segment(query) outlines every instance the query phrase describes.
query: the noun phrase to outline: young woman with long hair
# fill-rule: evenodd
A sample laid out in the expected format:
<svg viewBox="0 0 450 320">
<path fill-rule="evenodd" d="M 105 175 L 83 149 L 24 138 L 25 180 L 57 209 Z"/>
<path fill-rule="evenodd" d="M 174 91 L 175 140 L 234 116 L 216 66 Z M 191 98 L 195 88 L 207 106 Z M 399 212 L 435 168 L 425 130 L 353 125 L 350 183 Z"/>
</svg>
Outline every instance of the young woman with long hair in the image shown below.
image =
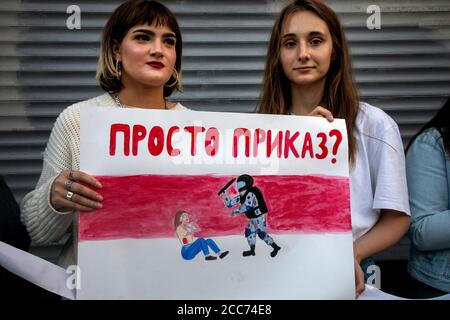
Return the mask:
<svg viewBox="0 0 450 320">
<path fill-rule="evenodd" d="M 321 1 L 311 0 L 292 1 L 282 10 L 273 27 L 268 49 L 259 113 L 274 114 L 324 116 L 330 121 L 335 117 L 345 119 L 348 133 L 350 172 L 350 189 L 352 224 L 354 244 L 355 276 L 357 297 L 364 289 L 364 276 L 368 266 L 372 263 L 369 257 L 397 243 L 408 229 L 410 219 L 403 147 L 398 127 L 394 121 L 380 109 L 359 101 L 357 89 L 353 79 L 348 46 L 339 20 L 334 11 Z"/>
</svg>

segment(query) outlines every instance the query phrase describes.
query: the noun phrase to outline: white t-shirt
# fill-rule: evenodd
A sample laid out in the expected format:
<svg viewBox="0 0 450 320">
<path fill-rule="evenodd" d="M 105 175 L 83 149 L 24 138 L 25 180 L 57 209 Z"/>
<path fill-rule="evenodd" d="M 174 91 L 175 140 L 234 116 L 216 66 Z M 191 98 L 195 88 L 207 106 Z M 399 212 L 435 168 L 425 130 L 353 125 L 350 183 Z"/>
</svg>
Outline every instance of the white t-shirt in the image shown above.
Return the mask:
<svg viewBox="0 0 450 320">
<path fill-rule="evenodd" d="M 397 124 L 382 110 L 361 101 L 360 110 L 356 120 L 356 129 L 354 133 L 357 145 L 356 162 L 350 170 L 351 217 L 352 221 L 353 239 L 356 240 L 366 233 L 375 225 L 379 218 L 381 209 L 390 209 L 400 211 L 410 215 L 405 167 L 405 159 L 403 145 Z"/>
</svg>

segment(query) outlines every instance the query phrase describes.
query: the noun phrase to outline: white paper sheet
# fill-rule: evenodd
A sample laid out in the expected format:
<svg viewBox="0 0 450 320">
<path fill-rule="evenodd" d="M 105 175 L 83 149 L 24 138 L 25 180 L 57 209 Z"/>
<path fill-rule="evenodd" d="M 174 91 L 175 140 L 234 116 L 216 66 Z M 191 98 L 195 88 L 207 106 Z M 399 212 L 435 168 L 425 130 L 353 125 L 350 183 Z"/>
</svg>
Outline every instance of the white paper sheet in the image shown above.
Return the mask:
<svg viewBox="0 0 450 320">
<path fill-rule="evenodd" d="M 11 272 L 27 280 L 44 289 L 71 300 L 75 299 L 75 290 L 71 290 L 65 285 L 69 276 L 64 269 L 47 261 L 29 253 L 15 248 L 5 243 L 0 241 L 0 265 Z M 366 285 L 366 289 L 357 300 L 408 300 L 408 299 L 386 293 L 372 286 Z M 450 294 L 431 299 L 429 300 L 450 300 Z"/>
<path fill-rule="evenodd" d="M 102 209 L 80 215 L 78 234 L 78 261 L 81 272 L 81 288 L 77 293 L 77 299 L 215 299 L 219 300 L 250 299 L 354 299 L 354 265 L 350 215 L 348 157 L 345 121 L 337 118 L 332 124 L 322 118 L 205 112 L 182 112 L 176 113 L 153 110 L 106 108 L 87 108 L 80 113 L 80 170 L 97 177 L 103 186 L 98 192 L 103 195 Z M 242 216 L 232 221 L 231 211 L 238 206 L 226 206 L 218 191 L 228 182 L 244 174 L 253 176 L 252 188 L 265 196 L 268 208 L 259 236 L 255 254 L 246 258 L 242 253 L 249 248 L 245 233 L 250 221 Z M 180 209 L 198 221 L 201 231 L 192 238 L 214 241 L 230 254 L 225 259 L 204 263 L 209 251 L 196 250 L 191 260 L 182 256 L 182 250 L 198 246 L 188 246 L 176 232 L 175 218 Z M 281 249 L 276 258 L 271 258 L 271 238 L 264 239 L 267 231 Z M 313 189 L 307 187 L 309 180 L 324 179 Z"/>
<path fill-rule="evenodd" d="M 365 291 L 361 294 L 358 300 L 412 300 L 410 299 L 409 299 L 393 295 L 386 293 L 376 288 L 369 285 L 365 285 Z M 450 294 L 449 294 L 438 297 L 429 299 L 423 299 L 426 300 L 450 300 Z"/>
<path fill-rule="evenodd" d="M 71 300 L 75 299 L 75 290 L 70 290 L 66 284 L 69 276 L 64 269 L 43 259 L 24 251 L 20 250 L 0 241 L 0 265 L 9 271 L 42 288 Z"/>
</svg>

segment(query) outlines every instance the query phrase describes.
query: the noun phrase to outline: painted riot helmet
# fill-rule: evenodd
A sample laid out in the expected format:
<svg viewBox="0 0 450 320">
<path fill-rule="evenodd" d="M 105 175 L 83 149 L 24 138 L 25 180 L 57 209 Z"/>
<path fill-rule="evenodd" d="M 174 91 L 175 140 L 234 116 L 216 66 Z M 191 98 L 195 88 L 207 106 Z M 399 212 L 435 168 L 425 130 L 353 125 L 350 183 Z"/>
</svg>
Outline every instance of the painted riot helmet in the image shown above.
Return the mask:
<svg viewBox="0 0 450 320">
<path fill-rule="evenodd" d="M 253 184 L 254 180 L 253 179 L 250 175 L 245 174 L 240 176 L 237 179 L 237 185 L 238 191 L 239 193 L 244 192 L 254 185 Z"/>
</svg>

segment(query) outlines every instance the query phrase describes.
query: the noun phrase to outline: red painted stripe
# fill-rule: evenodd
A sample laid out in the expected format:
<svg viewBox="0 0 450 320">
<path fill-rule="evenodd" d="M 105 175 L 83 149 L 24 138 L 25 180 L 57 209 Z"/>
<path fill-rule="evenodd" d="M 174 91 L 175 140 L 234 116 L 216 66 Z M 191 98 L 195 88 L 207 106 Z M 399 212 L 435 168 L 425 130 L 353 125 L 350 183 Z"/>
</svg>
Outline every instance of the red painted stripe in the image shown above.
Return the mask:
<svg viewBox="0 0 450 320">
<path fill-rule="evenodd" d="M 97 177 L 104 187 L 100 191 L 104 199 L 102 209 L 87 213 L 80 213 L 79 240 L 100 240 L 126 238 L 147 238 L 174 237 L 174 216 L 177 211 L 182 210 L 189 212 L 190 217 L 203 229 L 195 235 L 205 237 L 243 234 L 247 221 L 244 215 L 234 217 L 230 216 L 231 209 L 226 208 L 217 193 L 233 176 L 180 176 L 142 175 L 140 176 L 110 177 Z M 304 176 L 254 176 L 255 184 L 263 193 L 269 210 L 267 214 L 268 232 L 277 234 L 292 233 L 347 232 L 351 231 L 349 188 L 349 178 L 306 175 Z"/>
</svg>

